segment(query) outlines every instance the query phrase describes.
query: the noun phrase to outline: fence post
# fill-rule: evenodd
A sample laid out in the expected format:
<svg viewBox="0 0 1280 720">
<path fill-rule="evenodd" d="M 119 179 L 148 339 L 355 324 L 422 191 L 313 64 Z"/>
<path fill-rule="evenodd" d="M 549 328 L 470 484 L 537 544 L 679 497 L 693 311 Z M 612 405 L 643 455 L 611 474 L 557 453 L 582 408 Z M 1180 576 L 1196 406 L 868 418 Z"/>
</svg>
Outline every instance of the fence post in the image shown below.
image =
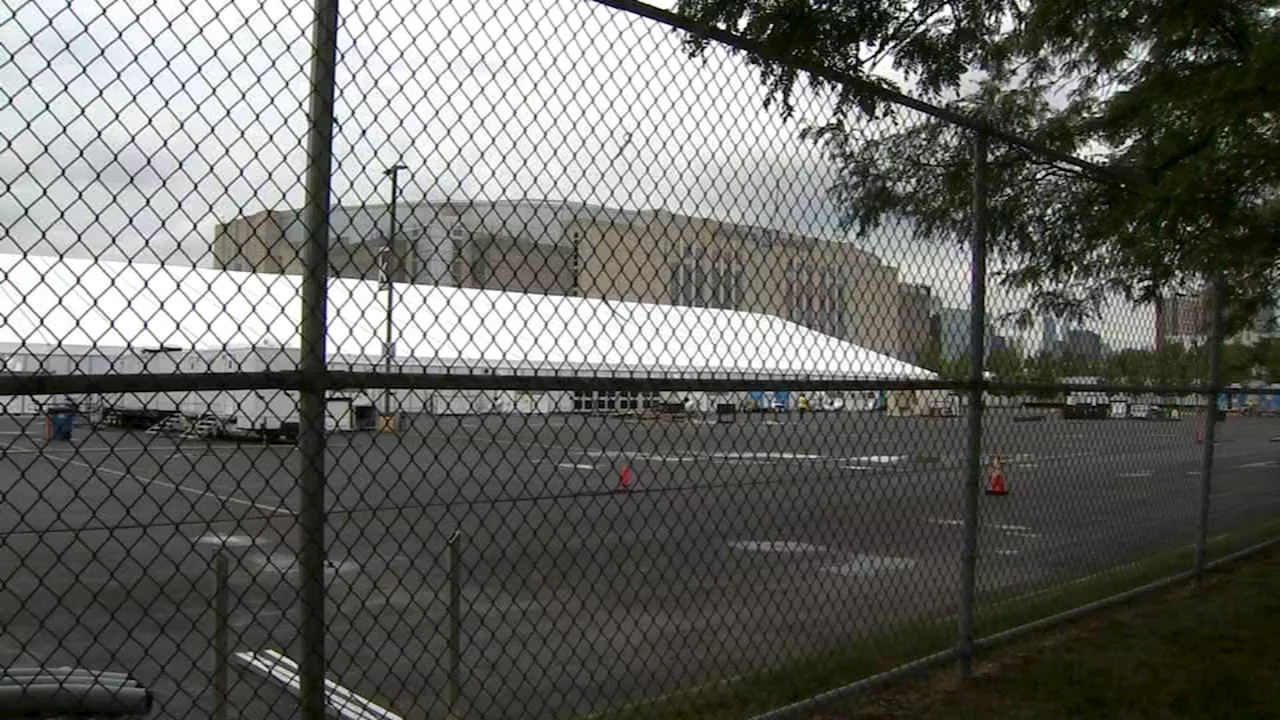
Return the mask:
<svg viewBox="0 0 1280 720">
<path fill-rule="evenodd" d="M 299 423 L 298 444 L 301 461 L 299 484 L 299 514 L 300 628 L 299 689 L 301 716 L 304 720 L 326 720 L 325 685 L 326 663 L 325 640 L 325 445 L 324 415 L 327 281 L 337 34 L 339 23 L 338 0 L 314 0 L 312 59 L 310 70 L 309 129 L 307 144 L 306 195 L 303 218 L 306 234 L 301 288 L 300 355 L 299 368 L 303 383 L 299 393 Z"/>
<path fill-rule="evenodd" d="M 971 675 L 974 649 L 978 526 L 979 522 L 978 503 L 982 479 L 981 472 L 985 343 L 985 313 L 988 216 L 987 173 L 988 139 L 984 133 L 978 131 L 973 139 L 971 282 L 969 397 L 967 412 L 967 442 L 963 516 L 963 538 L 957 651 L 961 678 L 966 681 Z"/>
<path fill-rule="evenodd" d="M 460 649 L 460 600 L 461 588 L 460 531 L 455 531 L 448 540 L 449 560 L 448 574 L 449 580 L 449 628 L 448 701 L 448 720 L 456 720 L 460 717 L 458 713 L 461 698 L 460 671 L 461 656 Z"/>
<path fill-rule="evenodd" d="M 214 656 L 213 685 L 214 696 L 212 720 L 227 720 L 229 647 L 228 640 L 229 623 L 228 606 L 228 565 L 224 549 L 220 547 L 214 559 L 214 595 L 213 602 L 214 624 L 213 649 Z"/>
<path fill-rule="evenodd" d="M 1221 390 L 1220 366 L 1225 332 L 1225 287 L 1220 274 L 1215 273 L 1210 280 L 1210 291 L 1211 317 L 1207 383 L 1206 388 L 1206 410 L 1204 423 L 1198 516 L 1193 564 L 1193 570 L 1196 584 L 1200 582 L 1205 568 L 1210 517 L 1210 498 L 1212 486 L 1218 404 L 1218 396 Z"/>
</svg>

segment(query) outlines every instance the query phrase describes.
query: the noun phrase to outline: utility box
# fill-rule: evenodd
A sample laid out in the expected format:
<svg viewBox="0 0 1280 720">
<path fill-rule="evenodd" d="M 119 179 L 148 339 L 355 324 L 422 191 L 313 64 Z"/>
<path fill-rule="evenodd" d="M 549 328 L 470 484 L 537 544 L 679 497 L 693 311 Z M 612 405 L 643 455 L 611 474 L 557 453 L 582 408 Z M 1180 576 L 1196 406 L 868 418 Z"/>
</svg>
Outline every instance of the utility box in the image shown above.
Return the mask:
<svg viewBox="0 0 1280 720">
<path fill-rule="evenodd" d="M 46 409 L 46 440 L 70 441 L 73 437 L 75 413 L 74 408 L 63 406 L 54 406 Z"/>
</svg>

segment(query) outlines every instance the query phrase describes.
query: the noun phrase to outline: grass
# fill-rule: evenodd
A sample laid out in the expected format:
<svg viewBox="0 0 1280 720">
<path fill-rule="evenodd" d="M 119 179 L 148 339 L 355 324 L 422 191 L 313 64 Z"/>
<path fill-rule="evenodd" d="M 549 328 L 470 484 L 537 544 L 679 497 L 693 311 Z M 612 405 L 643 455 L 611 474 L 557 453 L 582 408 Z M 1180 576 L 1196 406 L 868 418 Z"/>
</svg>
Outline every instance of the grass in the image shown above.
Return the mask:
<svg viewBox="0 0 1280 720">
<path fill-rule="evenodd" d="M 1280 550 L 1270 550 L 1245 562 L 1210 573 L 1201 587 L 1178 586 L 1140 602 L 1119 607 L 1006 647 L 976 668 L 973 680 L 962 687 L 951 672 L 940 672 L 843 703 L 811 717 L 827 720 L 958 720 L 977 717 L 998 720 L 1069 720 L 1091 718 L 1163 720 L 1275 718 L 1280 707 L 1280 603 Z"/>
<path fill-rule="evenodd" d="M 954 616 L 905 624 L 877 636 L 833 651 L 790 662 L 774 669 L 641 702 L 591 717 L 597 720 L 638 720 L 642 718 L 677 718 L 685 720 L 735 720 L 785 705 L 952 647 L 955 643 L 956 623 Z M 979 636 L 991 635 L 1188 570 L 1193 557 L 1190 546 L 1165 552 L 1051 589 L 1015 596 L 991 595 L 981 598 L 976 620 Z M 1211 560 L 1280 534 L 1280 518 L 1210 538 L 1208 555 Z M 1274 563 L 1280 578 L 1280 559 Z M 874 715 L 852 715 L 848 717 L 881 717 Z M 1280 630 L 1279 613 L 1274 630 Z"/>
</svg>

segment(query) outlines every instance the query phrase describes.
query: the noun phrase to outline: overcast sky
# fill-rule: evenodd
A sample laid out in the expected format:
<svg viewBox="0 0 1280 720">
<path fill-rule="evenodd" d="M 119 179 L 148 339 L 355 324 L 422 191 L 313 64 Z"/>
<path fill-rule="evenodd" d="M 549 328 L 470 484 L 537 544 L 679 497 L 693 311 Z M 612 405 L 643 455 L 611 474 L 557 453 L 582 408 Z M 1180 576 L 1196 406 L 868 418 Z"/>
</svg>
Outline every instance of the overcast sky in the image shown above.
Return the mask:
<svg viewBox="0 0 1280 720">
<path fill-rule="evenodd" d="M 661 208 L 820 235 L 836 236 L 836 212 L 825 196 L 834 174 L 817 149 L 796 139 L 801 122 L 821 120 L 827 106 L 814 98 L 802 104 L 797 124 L 765 110 L 757 75 L 721 51 L 690 62 L 670 30 L 581 0 L 430 2 L 352 0 L 343 3 L 333 189 L 337 203 L 382 202 L 388 189 L 380 170 L 398 160 L 412 168 L 404 199 L 531 197 L 561 198 L 629 208 Z M 8 190 L 0 198 L 0 250 L 205 264 L 214 222 L 269 207 L 297 206 L 302 203 L 311 3 L 271 0 L 72 2 L 51 17 L 31 0 L 1 0 L 16 18 L 0 25 L 0 85 L 8 95 L 0 109 L 0 177 Z M 899 225 L 866 244 L 913 281 L 929 284 L 947 304 L 966 306 L 968 272 L 963 249 L 920 238 Z M 1151 320 L 1120 309 L 1098 327 L 1116 345 L 1150 343 Z M 1019 299 L 997 291 L 991 301 L 997 311 L 1013 309 Z"/>
</svg>

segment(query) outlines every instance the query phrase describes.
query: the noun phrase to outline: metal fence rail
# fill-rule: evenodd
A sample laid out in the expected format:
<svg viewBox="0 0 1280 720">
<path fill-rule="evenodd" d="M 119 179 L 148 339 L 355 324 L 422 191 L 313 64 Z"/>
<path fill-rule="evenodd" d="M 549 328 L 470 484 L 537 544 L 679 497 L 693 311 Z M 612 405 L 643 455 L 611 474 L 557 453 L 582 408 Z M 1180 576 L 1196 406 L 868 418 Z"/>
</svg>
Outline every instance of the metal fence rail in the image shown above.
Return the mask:
<svg viewBox="0 0 1280 720">
<path fill-rule="evenodd" d="M 792 118 L 777 118 L 736 49 L 788 63 L 748 40 L 648 5 L 610 0 L 535 3 L 272 2 L 146 7 L 121 1 L 54 9 L 10 0 L 0 71 L 7 93 L 0 311 L 0 669 L 70 667 L 117 675 L 140 687 L 133 710 L 169 717 L 444 718 L 615 717 L 794 715 L 905 673 L 955 662 L 962 676 L 996 643 L 1147 589 L 1185 580 L 1276 537 L 1274 474 L 1280 389 L 1226 376 L 1223 293 L 1205 289 L 1195 312 L 1211 329 L 1191 347 L 1158 347 L 1152 310 L 1117 299 L 1082 326 L 1045 314 L 1030 329 L 1003 321 L 1028 298 L 998 280 L 1016 259 L 989 246 L 1006 181 L 992 161 L 1009 150 L 1078 172 L 1071 181 L 1135 186 L 1130 178 L 994 126 L 810 63 L 793 67 L 887 104 L 876 118 L 843 118 L 844 145 L 832 146 L 806 132 L 832 119 L 833 96 L 800 90 Z M 854 164 L 887 136 L 919 130 L 931 172 L 885 179 L 885 193 L 951 193 L 956 217 L 932 225 L 857 208 Z M 692 35 L 716 43 L 694 61 L 679 43 Z"/>
</svg>

